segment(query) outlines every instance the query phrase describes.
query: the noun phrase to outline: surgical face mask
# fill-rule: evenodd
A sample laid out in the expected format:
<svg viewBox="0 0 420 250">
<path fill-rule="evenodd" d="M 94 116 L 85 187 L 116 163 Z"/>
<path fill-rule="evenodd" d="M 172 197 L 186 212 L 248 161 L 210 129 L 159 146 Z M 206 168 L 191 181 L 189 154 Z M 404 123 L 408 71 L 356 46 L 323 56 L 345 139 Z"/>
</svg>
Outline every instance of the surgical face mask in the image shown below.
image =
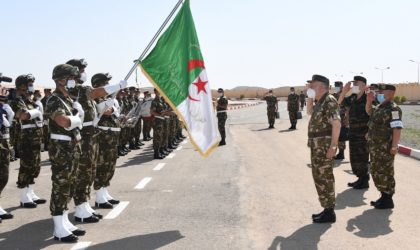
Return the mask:
<svg viewBox="0 0 420 250">
<path fill-rule="evenodd" d="M 359 86 L 353 86 L 352 89 L 352 93 L 355 94 L 359 94 L 360 93 L 360 89 Z"/>
<path fill-rule="evenodd" d="M 295 91 L 291 91 L 291 94 L 295 94 Z"/>
<path fill-rule="evenodd" d="M 316 94 L 315 90 L 311 88 L 310 88 L 307 90 L 307 94 L 308 98 L 313 98 L 311 99 L 315 98 Z"/>
<path fill-rule="evenodd" d="M 221 98 L 224 94 L 219 92 L 218 94 Z"/>
<path fill-rule="evenodd" d="M 87 81 L 87 75 L 84 71 L 83 73 L 81 73 L 80 77 L 80 81 L 85 82 Z"/>
<path fill-rule="evenodd" d="M 385 101 L 385 97 L 384 94 L 377 94 L 377 99 L 380 104 L 381 104 Z"/>
<path fill-rule="evenodd" d="M 335 87 L 335 92 L 337 93 L 341 92 L 341 87 Z"/>
<path fill-rule="evenodd" d="M 35 91 L 34 87 L 32 86 L 28 86 L 28 92 L 30 93 L 34 93 Z"/>
<path fill-rule="evenodd" d="M 76 81 L 74 80 L 67 80 L 67 85 L 65 86 L 69 89 L 70 88 L 74 88 L 76 85 Z"/>
<path fill-rule="evenodd" d="M 269 93 L 269 96 L 273 96 L 273 93 Z"/>
</svg>

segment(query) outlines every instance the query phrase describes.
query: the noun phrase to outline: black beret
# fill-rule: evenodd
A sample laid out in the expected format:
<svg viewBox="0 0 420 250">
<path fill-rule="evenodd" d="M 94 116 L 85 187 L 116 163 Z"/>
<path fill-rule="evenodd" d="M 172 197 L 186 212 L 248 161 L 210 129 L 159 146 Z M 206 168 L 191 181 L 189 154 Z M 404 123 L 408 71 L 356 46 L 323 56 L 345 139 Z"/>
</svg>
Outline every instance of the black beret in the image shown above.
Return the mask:
<svg viewBox="0 0 420 250">
<path fill-rule="evenodd" d="M 339 81 L 337 81 L 333 84 L 335 84 L 335 87 L 339 87 L 343 86 L 343 82 Z"/>
<path fill-rule="evenodd" d="M 389 84 L 379 84 L 379 90 L 388 90 L 395 91 L 396 89 L 397 88 L 393 85 Z"/>
<path fill-rule="evenodd" d="M 312 80 L 309 80 L 306 82 L 310 83 L 316 81 L 322 82 L 328 85 L 330 84 L 329 81 L 329 79 L 321 75 L 313 75 L 312 78 Z"/>
<path fill-rule="evenodd" d="M 219 87 L 218 92 L 224 92 L 224 91 L 221 87 L 220 89 Z"/>
<path fill-rule="evenodd" d="M 367 81 L 366 78 L 361 76 L 354 76 L 354 81 L 360 81 L 365 83 L 366 85 Z"/>
</svg>

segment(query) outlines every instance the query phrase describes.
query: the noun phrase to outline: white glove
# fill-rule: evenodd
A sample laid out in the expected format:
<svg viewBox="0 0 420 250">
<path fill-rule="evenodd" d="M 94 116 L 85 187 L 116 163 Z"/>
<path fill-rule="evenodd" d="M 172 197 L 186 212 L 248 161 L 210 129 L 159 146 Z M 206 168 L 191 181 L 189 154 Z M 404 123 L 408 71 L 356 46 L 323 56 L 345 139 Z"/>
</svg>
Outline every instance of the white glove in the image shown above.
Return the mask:
<svg viewBox="0 0 420 250">
<path fill-rule="evenodd" d="M 10 126 L 10 123 L 9 122 L 7 118 L 6 120 L 6 116 L 4 113 L 1 118 L 2 120 L 3 118 L 3 125 L 7 128 L 11 127 Z"/>
<path fill-rule="evenodd" d="M 3 109 L 6 111 L 9 123 L 12 124 L 13 122 L 13 118 L 14 120 L 15 113 L 12 109 L 9 104 L 3 104 Z"/>
<path fill-rule="evenodd" d="M 70 120 L 70 127 L 66 128 L 65 129 L 69 131 L 70 131 L 76 128 L 82 129 L 83 127 L 83 123 L 79 116 L 68 116 Z"/>
<path fill-rule="evenodd" d="M 128 84 L 127 81 L 123 80 L 121 80 L 119 84 L 108 85 L 104 86 L 104 90 L 106 91 L 108 95 L 110 95 L 122 89 L 126 88 Z"/>
<path fill-rule="evenodd" d="M 110 98 L 109 97 L 106 101 L 106 105 L 107 109 L 113 107 L 114 105 L 114 99 Z"/>
<path fill-rule="evenodd" d="M 97 127 L 100 120 L 101 119 L 97 116 L 95 116 L 93 122 L 93 126 L 96 127 Z"/>
<path fill-rule="evenodd" d="M 40 111 L 37 109 L 34 109 L 26 111 L 28 112 L 30 116 L 30 120 L 32 120 L 36 118 L 42 117 L 42 115 L 41 111 Z"/>
<path fill-rule="evenodd" d="M 79 117 L 82 121 L 83 123 L 85 113 L 83 109 L 83 108 L 80 103 L 75 101 L 74 103 L 73 101 L 72 107 L 78 111 L 78 115 Z"/>
</svg>

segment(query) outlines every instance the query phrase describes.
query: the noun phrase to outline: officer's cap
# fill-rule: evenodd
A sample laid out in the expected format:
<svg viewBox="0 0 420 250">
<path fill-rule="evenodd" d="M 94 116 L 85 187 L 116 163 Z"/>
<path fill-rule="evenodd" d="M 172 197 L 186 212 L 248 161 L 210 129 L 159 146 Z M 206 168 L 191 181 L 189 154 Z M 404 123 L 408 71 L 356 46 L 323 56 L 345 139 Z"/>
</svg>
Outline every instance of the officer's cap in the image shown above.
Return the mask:
<svg viewBox="0 0 420 250">
<path fill-rule="evenodd" d="M 395 91 L 396 89 L 397 88 L 393 85 L 389 84 L 379 84 L 379 90 L 388 90 Z"/>
<path fill-rule="evenodd" d="M 221 88 L 219 88 L 218 91 L 220 93 L 224 92 L 225 91 Z"/>
<path fill-rule="evenodd" d="M 312 78 L 312 80 L 309 80 L 306 82 L 311 83 L 316 81 L 321 82 L 329 86 L 330 82 L 329 84 L 329 79 L 321 75 L 313 75 Z"/>
<path fill-rule="evenodd" d="M 339 81 L 337 81 L 333 84 L 335 84 L 335 87 L 342 87 L 343 86 L 343 82 Z"/>
<path fill-rule="evenodd" d="M 367 83 L 367 79 L 365 77 L 359 76 L 354 76 L 354 81 L 360 81 L 365 83 L 366 84 Z"/>
</svg>

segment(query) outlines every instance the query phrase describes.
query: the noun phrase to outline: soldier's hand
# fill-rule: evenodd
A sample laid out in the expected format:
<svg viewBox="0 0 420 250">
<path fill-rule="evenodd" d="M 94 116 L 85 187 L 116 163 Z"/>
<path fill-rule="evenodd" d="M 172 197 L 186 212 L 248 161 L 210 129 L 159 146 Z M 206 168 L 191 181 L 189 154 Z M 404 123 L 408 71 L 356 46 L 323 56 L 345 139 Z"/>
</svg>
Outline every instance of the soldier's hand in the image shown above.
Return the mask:
<svg viewBox="0 0 420 250">
<path fill-rule="evenodd" d="M 396 147 L 392 147 L 390 150 L 390 154 L 392 155 L 396 155 L 398 152 L 398 148 Z"/>
<path fill-rule="evenodd" d="M 351 90 L 351 86 L 352 82 L 351 80 L 350 82 L 346 83 L 343 88 L 342 92 L 345 94 L 346 94 Z"/>
<path fill-rule="evenodd" d="M 334 148 L 329 148 L 329 150 L 327 152 L 326 158 L 330 160 L 333 159 L 334 155 L 335 157 L 336 151 L 338 149 Z"/>
</svg>

